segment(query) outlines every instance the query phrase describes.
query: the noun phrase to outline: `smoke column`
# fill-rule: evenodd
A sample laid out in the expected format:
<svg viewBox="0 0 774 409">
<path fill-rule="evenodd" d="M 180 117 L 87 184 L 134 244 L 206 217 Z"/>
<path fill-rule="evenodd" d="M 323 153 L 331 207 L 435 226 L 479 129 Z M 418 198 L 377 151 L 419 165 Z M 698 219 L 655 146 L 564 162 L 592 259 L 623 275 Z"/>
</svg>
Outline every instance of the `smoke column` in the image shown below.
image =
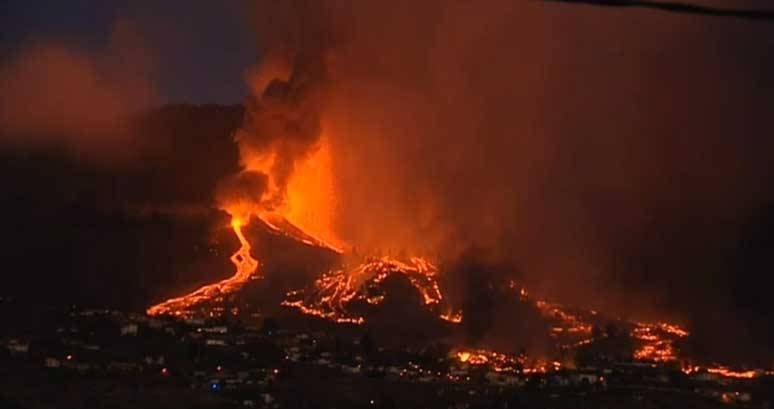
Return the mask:
<svg viewBox="0 0 774 409">
<path fill-rule="evenodd" d="M 288 187 L 298 165 L 320 149 L 321 125 L 321 111 L 327 77 L 324 49 L 326 41 L 323 27 L 304 17 L 310 13 L 319 12 L 314 2 L 296 2 L 270 4 L 271 12 L 261 16 L 283 17 L 287 25 L 281 27 L 285 32 L 266 31 L 263 40 L 266 53 L 261 63 L 248 74 L 248 81 L 253 92 L 247 101 L 244 122 L 234 138 L 239 148 L 242 171 L 221 183 L 218 189 L 217 200 L 221 207 L 227 208 L 244 218 L 250 215 L 262 216 L 275 213 L 286 216 L 289 210 Z M 271 19 L 265 19 L 265 24 L 277 24 Z"/>
<path fill-rule="evenodd" d="M 771 107 L 772 67 L 771 27 L 735 20 L 701 19 L 656 12 L 574 7 L 555 3 L 496 1 L 485 4 L 436 1 L 356 2 L 256 2 L 256 25 L 268 68 L 293 67 L 276 88 L 269 83 L 259 101 L 292 94 L 300 78 L 324 78 L 325 98 L 301 115 L 292 109 L 296 118 L 316 118 L 300 129 L 320 131 L 287 135 L 291 147 L 262 137 L 250 142 L 240 136 L 240 146 L 287 153 L 286 159 L 271 163 L 269 189 L 282 196 L 282 182 L 300 159 L 314 152 L 314 135 L 324 135 L 330 147 L 336 192 L 335 231 L 344 241 L 367 251 L 430 255 L 451 260 L 473 247 L 484 249 L 488 258 L 517 266 L 528 286 L 538 295 L 625 312 L 704 315 L 704 305 L 724 305 L 716 287 L 705 284 L 722 278 L 727 248 L 733 245 L 736 217 L 774 196 L 768 187 L 772 143 L 762 136 L 772 131 L 765 107 Z M 296 74 L 301 67 L 323 67 L 326 75 L 318 76 Z M 276 206 L 276 194 L 265 194 L 261 199 L 267 207 Z M 322 64 L 312 64 L 297 55 L 318 56 Z M 294 56 L 279 63 L 269 63 L 273 55 Z M 252 119 L 260 119 L 263 111 L 250 108 Z M 304 36 L 308 29 L 326 36 Z"/>
</svg>

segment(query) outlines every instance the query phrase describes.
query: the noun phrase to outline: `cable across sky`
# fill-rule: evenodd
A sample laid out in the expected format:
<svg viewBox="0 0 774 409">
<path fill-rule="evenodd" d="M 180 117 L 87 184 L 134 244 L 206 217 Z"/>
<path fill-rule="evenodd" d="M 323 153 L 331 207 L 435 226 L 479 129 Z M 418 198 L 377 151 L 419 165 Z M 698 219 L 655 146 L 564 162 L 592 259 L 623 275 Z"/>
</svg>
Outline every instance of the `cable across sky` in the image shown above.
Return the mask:
<svg viewBox="0 0 774 409">
<path fill-rule="evenodd" d="M 774 10 L 748 9 L 719 8 L 681 2 L 660 2 L 644 0 L 541 0 L 547 2 L 590 5 L 592 6 L 645 8 L 675 13 L 700 15 L 746 19 L 751 20 L 765 20 L 774 21 Z"/>
</svg>

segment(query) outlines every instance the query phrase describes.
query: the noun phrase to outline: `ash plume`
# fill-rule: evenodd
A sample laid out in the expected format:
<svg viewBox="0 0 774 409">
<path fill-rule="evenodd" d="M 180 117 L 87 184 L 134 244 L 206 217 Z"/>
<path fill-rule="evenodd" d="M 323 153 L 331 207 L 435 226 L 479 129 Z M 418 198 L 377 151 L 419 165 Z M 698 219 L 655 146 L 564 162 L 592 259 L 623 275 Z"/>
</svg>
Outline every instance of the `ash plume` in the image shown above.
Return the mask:
<svg viewBox="0 0 774 409">
<path fill-rule="evenodd" d="M 216 198 L 220 206 L 224 207 L 228 205 L 248 209 L 256 203 L 262 203 L 264 195 L 268 189 L 268 179 L 267 175 L 259 172 L 244 171 L 230 176 L 220 181 L 215 192 Z"/>
<path fill-rule="evenodd" d="M 261 194 L 242 191 L 253 186 L 225 181 L 219 189 L 218 202 L 223 206 L 228 206 L 230 196 L 253 197 L 253 208 L 246 213 L 271 211 L 285 203 L 287 185 L 297 163 L 316 151 L 321 133 L 321 111 L 327 77 L 325 57 L 327 38 L 322 18 L 309 18 L 322 10 L 317 3 L 309 1 L 292 1 L 280 3 L 274 2 L 265 4 L 258 16 L 264 17 L 258 26 L 262 33 L 261 40 L 265 53 L 263 61 L 254 69 L 248 72 L 247 79 L 253 94 L 247 100 L 244 120 L 235 137 L 245 175 L 236 175 L 234 180 L 255 179 L 257 173 L 264 175 L 267 181 Z"/>
<path fill-rule="evenodd" d="M 326 99 L 312 111 L 332 143 L 338 197 L 337 230 L 343 239 L 365 249 L 426 254 L 452 259 L 472 246 L 485 247 L 494 259 L 518 263 L 529 289 L 559 299 L 633 314 L 665 314 L 700 320 L 709 305 L 721 309 L 734 303 L 714 284 L 734 274 L 727 260 L 740 222 L 751 210 L 774 198 L 767 181 L 771 176 L 771 126 L 766 109 L 772 105 L 771 27 L 732 19 L 705 19 L 630 9 L 579 8 L 561 3 L 500 1 L 479 3 L 317 1 L 317 14 L 264 2 L 264 7 L 282 8 L 273 23 L 263 26 L 263 37 L 287 45 L 270 50 L 299 50 L 298 23 L 312 21 L 336 36 L 325 52 Z M 294 135 L 289 157 L 301 157 L 313 146 L 310 135 Z M 255 131 L 255 146 L 266 145 Z"/>
</svg>

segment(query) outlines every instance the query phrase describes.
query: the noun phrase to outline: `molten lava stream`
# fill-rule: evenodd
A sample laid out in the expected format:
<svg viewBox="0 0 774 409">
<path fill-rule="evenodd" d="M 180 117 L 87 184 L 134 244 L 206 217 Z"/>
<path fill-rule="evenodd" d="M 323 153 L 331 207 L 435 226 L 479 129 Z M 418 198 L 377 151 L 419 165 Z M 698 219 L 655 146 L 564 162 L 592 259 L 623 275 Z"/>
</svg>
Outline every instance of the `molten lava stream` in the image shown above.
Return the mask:
<svg viewBox="0 0 774 409">
<path fill-rule="evenodd" d="M 183 296 L 170 299 L 147 309 L 147 315 L 187 315 L 193 306 L 239 290 L 255 273 L 258 267 L 258 261 L 251 256 L 251 246 L 242 232 L 243 221 L 233 216 L 231 223 L 232 229 L 237 236 L 241 245 L 239 249 L 232 255 L 230 259 L 237 269 L 234 275 L 216 283 L 204 286 L 193 292 Z"/>
</svg>

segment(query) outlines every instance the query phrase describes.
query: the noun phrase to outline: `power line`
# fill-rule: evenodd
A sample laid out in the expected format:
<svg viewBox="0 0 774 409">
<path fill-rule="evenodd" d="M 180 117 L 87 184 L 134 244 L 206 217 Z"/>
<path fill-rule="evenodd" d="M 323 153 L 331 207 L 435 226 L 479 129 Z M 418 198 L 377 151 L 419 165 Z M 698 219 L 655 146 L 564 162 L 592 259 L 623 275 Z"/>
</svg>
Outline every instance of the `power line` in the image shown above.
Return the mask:
<svg viewBox="0 0 774 409">
<path fill-rule="evenodd" d="M 718 8 L 693 4 L 677 2 L 659 2 L 643 0 L 541 0 L 547 2 L 593 5 L 591 6 L 620 7 L 645 8 L 675 13 L 704 15 L 708 16 L 727 17 L 754 20 L 767 20 L 774 21 L 774 10 L 737 9 L 723 8 Z"/>
</svg>

